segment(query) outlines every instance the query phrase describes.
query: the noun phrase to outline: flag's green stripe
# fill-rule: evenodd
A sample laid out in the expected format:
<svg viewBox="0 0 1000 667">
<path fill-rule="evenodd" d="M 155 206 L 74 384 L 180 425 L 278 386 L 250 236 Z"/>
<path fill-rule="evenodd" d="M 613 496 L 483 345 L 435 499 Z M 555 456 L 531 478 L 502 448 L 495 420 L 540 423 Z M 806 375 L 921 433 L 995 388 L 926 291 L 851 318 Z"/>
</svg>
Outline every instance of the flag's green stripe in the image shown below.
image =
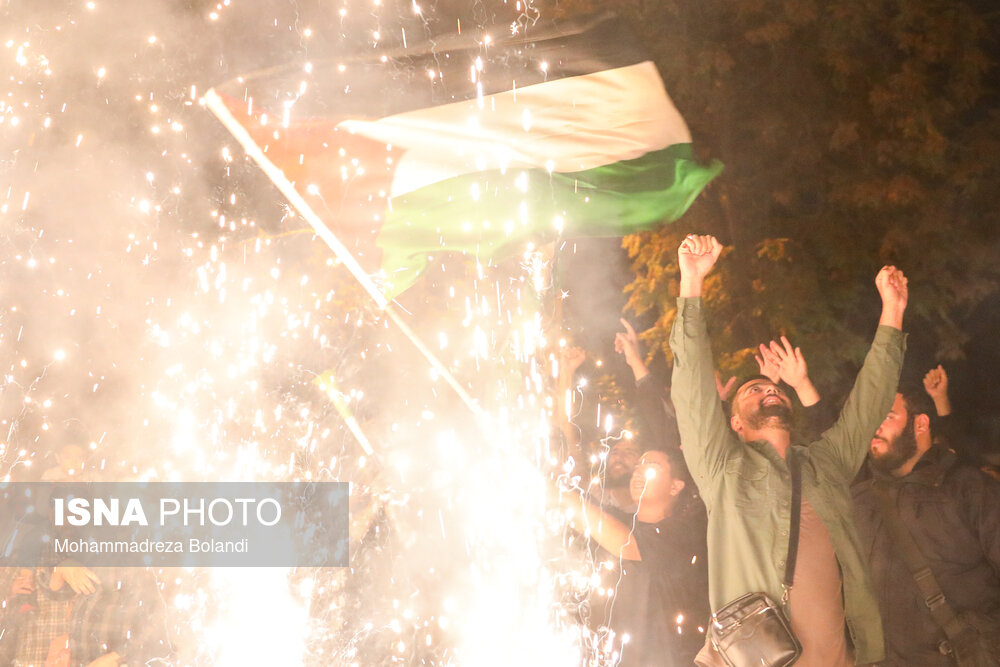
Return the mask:
<svg viewBox="0 0 1000 667">
<path fill-rule="evenodd" d="M 443 250 L 475 253 L 483 261 L 497 258 L 502 252 L 530 239 L 542 243 L 557 236 L 556 219 L 564 220 L 564 236 L 620 236 L 680 218 L 701 191 L 723 169 L 719 161 L 705 167 L 692 160 L 690 144 L 677 144 L 641 157 L 575 173 L 552 173 L 539 169 L 477 172 L 442 181 L 393 199 L 376 243 L 382 250 L 382 266 L 391 281 L 393 295 L 405 290 L 426 266 L 426 256 Z"/>
</svg>

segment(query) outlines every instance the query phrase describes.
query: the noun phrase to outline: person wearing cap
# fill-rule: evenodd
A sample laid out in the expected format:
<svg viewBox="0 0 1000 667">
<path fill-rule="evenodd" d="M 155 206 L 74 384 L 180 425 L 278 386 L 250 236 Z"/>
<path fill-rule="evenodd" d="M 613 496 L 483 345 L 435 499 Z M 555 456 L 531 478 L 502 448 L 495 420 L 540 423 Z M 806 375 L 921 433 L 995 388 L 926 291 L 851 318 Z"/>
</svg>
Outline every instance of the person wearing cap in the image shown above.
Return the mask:
<svg viewBox="0 0 1000 667">
<path fill-rule="evenodd" d="M 883 267 L 874 280 L 883 304 L 878 330 L 851 392 L 836 422 L 809 445 L 791 442 L 792 403 L 783 389 L 767 378 L 755 376 L 736 387 L 728 420 L 716 390 L 712 356 L 702 305 L 702 283 L 723 250 L 715 237 L 690 235 L 679 246 L 680 292 L 670 342 L 674 357 L 672 392 L 684 456 L 708 511 L 708 535 L 710 602 L 713 613 L 746 593 L 764 593 L 781 603 L 803 648 L 797 667 L 874 663 L 884 658 L 882 625 L 852 517 L 850 484 L 866 458 L 871 436 L 893 403 L 906 344 L 901 328 L 908 295 L 905 275 L 893 266 Z M 801 464 L 802 496 L 798 562 L 789 592 L 783 586 L 791 520 L 791 475 L 785 456 L 791 451 Z M 708 644 L 699 655 L 698 664 L 720 664 L 720 657 Z"/>
</svg>

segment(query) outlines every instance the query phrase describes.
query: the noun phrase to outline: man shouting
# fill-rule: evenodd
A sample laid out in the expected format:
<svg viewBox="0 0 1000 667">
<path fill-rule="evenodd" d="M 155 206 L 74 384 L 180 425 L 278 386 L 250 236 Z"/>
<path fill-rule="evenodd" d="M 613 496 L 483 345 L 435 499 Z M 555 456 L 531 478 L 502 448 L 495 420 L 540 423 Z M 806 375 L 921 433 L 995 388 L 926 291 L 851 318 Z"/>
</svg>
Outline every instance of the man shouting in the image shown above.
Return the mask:
<svg viewBox="0 0 1000 667">
<path fill-rule="evenodd" d="M 742 382 L 733 393 L 729 420 L 716 391 L 713 361 L 702 305 L 702 283 L 723 250 L 715 237 L 689 235 L 677 250 L 681 276 L 677 313 L 670 340 L 674 356 L 672 392 L 684 456 L 708 510 L 708 533 L 710 602 L 713 613 L 746 593 L 764 593 L 780 603 L 803 650 L 796 667 L 819 665 L 826 667 L 871 663 L 883 659 L 883 637 L 878 605 L 872 593 L 852 518 L 850 486 L 867 453 L 871 437 L 893 402 L 905 346 L 901 327 L 908 296 L 906 278 L 896 267 L 883 267 L 875 281 L 883 306 L 875 339 L 837 422 L 813 443 L 792 443 L 790 428 L 792 404 L 782 387 L 759 375 Z M 801 465 L 802 493 L 798 561 L 790 591 L 783 589 L 792 513 L 790 469 L 785 460 L 792 452 Z M 698 664 L 721 664 L 710 645 L 699 656 Z"/>
</svg>

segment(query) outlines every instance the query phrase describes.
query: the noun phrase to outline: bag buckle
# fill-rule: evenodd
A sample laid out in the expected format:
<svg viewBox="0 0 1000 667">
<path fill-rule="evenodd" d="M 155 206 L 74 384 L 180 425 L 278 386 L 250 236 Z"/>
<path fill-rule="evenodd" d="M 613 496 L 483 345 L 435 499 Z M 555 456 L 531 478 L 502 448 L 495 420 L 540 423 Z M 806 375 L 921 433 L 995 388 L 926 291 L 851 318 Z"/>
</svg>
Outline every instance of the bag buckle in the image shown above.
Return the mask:
<svg viewBox="0 0 1000 667">
<path fill-rule="evenodd" d="M 925 599 L 925 603 L 928 608 L 932 611 L 936 610 L 940 606 L 945 603 L 945 598 L 942 593 L 938 593 Z"/>
</svg>

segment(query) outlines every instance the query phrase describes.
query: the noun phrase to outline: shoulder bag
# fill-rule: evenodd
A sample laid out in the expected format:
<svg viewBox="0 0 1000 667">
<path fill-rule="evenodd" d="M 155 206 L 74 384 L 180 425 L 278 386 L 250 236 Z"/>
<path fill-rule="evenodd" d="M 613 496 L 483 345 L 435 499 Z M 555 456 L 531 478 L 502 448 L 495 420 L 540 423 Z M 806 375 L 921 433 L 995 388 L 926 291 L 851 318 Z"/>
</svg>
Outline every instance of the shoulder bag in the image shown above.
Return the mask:
<svg viewBox="0 0 1000 667">
<path fill-rule="evenodd" d="M 714 614 L 709 632 L 713 646 L 730 667 L 787 667 L 795 663 L 802 653 L 801 645 L 795 636 L 781 606 L 763 592 L 746 594 L 727 604 Z M 801 473 L 799 461 L 790 448 L 787 455 L 792 479 L 791 521 L 789 533 L 789 542 L 783 586 L 784 591 L 782 602 L 787 601 L 788 592 L 793 584 L 798 548 L 801 507 Z"/>
</svg>

